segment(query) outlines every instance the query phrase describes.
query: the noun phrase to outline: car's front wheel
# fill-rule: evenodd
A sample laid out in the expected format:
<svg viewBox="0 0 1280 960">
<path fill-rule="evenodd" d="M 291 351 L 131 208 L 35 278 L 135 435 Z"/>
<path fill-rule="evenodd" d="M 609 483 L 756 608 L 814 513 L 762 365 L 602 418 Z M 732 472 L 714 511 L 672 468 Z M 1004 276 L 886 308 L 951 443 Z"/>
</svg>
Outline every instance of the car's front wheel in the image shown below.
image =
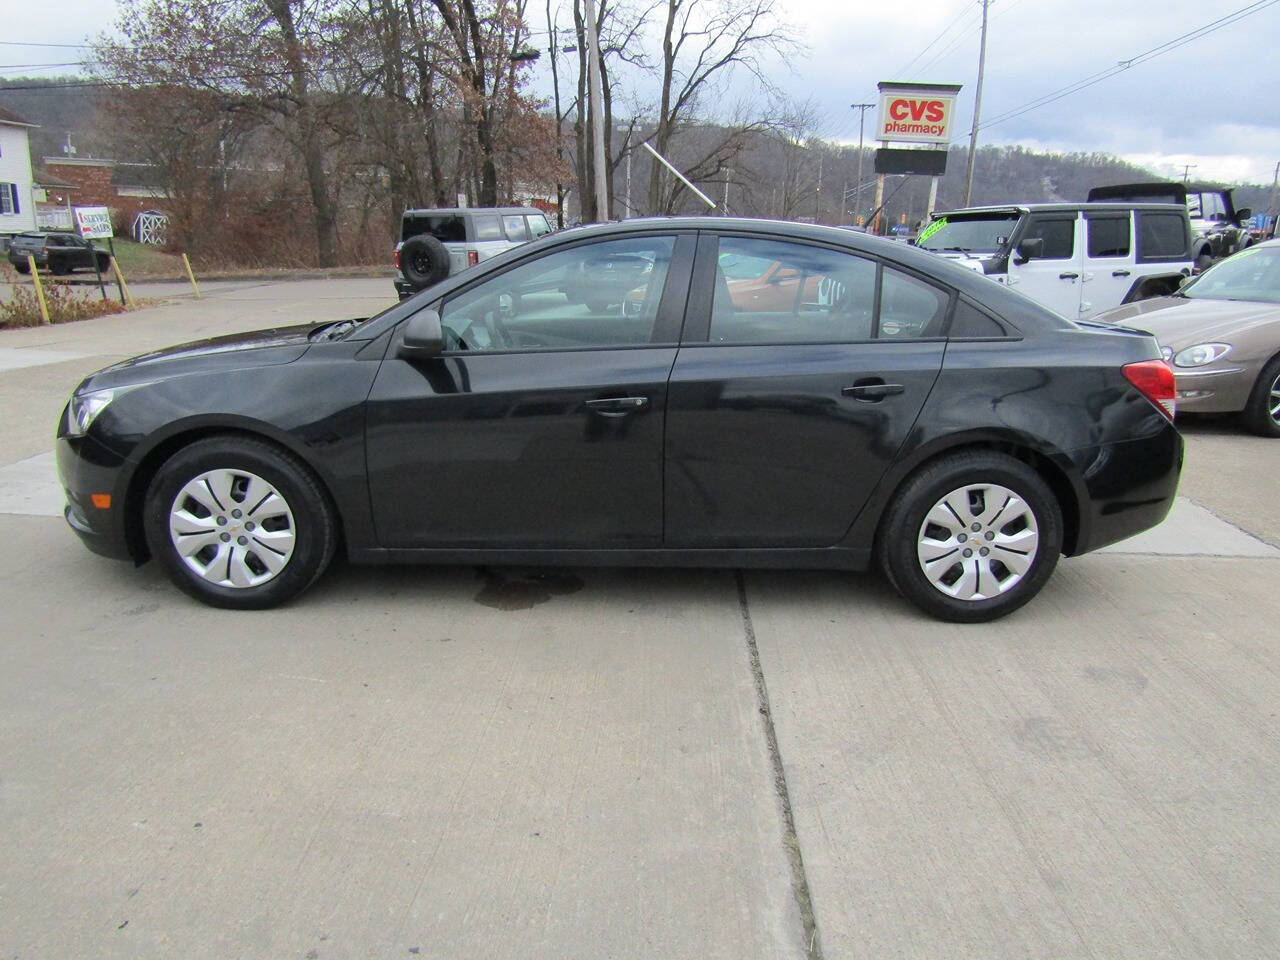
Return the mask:
<svg viewBox="0 0 1280 960">
<path fill-rule="evenodd" d="M 215 606 L 242 609 L 261 609 L 279 604 L 302 592 L 318 578 L 333 556 L 337 535 L 334 517 L 322 490 L 307 468 L 293 456 L 261 441 L 236 437 L 216 437 L 192 443 L 165 462 L 151 482 L 144 507 L 144 527 L 150 550 L 176 585 L 194 597 Z"/>
<path fill-rule="evenodd" d="M 1261 436 L 1280 439 L 1280 357 L 1275 357 L 1266 365 L 1255 384 L 1243 413 L 1243 420 L 1248 429 Z"/>
<path fill-rule="evenodd" d="M 966 451 L 929 463 L 907 480 L 886 512 L 878 543 L 880 563 L 894 586 L 911 602 L 934 617 L 955 622 L 983 622 L 1002 617 L 1029 601 L 1044 585 L 1056 565 L 1062 547 L 1063 527 L 1061 507 L 1046 483 L 1031 467 L 1009 456 L 991 451 Z"/>
</svg>

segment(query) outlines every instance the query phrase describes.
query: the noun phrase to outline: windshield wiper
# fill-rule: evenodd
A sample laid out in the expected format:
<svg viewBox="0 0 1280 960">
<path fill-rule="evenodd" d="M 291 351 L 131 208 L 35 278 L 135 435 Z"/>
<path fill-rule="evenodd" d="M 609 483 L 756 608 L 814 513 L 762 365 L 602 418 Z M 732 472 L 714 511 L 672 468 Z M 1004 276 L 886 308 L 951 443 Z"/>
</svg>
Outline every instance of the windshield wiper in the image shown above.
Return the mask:
<svg viewBox="0 0 1280 960">
<path fill-rule="evenodd" d="M 347 334 L 368 318 L 356 318 L 336 321 L 317 328 L 310 333 L 309 339 L 313 341 L 323 340 L 330 341 L 335 340 Z"/>
</svg>

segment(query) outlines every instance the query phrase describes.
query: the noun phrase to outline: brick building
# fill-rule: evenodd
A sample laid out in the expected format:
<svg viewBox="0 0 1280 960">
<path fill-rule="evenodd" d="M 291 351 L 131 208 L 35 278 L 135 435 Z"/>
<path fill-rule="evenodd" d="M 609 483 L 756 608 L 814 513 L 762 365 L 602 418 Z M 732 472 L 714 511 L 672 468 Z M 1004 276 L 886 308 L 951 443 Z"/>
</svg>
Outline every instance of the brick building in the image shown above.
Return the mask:
<svg viewBox="0 0 1280 960">
<path fill-rule="evenodd" d="M 79 206 L 106 206 L 113 212 L 114 227 L 118 234 L 133 233 L 136 219 L 140 213 L 165 209 L 168 193 L 160 182 L 159 171 L 154 165 L 97 158 L 61 157 L 43 157 L 43 166 L 49 175 L 68 183 L 74 192 L 75 204 Z"/>
</svg>

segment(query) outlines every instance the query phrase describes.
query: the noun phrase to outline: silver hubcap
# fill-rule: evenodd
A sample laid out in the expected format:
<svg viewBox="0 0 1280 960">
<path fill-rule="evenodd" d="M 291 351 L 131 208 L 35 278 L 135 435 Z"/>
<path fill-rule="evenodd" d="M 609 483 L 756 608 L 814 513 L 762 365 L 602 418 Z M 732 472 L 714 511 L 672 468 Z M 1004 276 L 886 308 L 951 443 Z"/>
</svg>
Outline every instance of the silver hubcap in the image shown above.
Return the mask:
<svg viewBox="0 0 1280 960">
<path fill-rule="evenodd" d="M 1035 558 L 1039 540 L 1036 518 L 1030 507 L 1014 491 L 996 484 L 970 484 L 948 493 L 931 508 L 921 526 L 918 536 L 918 559 L 926 578 L 940 591 L 953 598 L 969 601 L 981 601 L 1000 595 L 1015 586 L 1029 570 Z"/>
<path fill-rule="evenodd" d="M 1280 376 L 1271 384 L 1269 399 L 1269 411 L 1271 419 L 1278 424 L 1280 424 Z"/>
<path fill-rule="evenodd" d="M 192 479 L 176 495 L 171 509 L 169 527 L 172 543 L 185 564 L 201 578 L 215 585 L 236 588 L 256 587 L 276 577 L 287 565 L 294 549 L 296 536 L 294 518 L 287 502 L 270 484 L 256 475 L 242 470 L 223 469 L 206 472 Z"/>
</svg>

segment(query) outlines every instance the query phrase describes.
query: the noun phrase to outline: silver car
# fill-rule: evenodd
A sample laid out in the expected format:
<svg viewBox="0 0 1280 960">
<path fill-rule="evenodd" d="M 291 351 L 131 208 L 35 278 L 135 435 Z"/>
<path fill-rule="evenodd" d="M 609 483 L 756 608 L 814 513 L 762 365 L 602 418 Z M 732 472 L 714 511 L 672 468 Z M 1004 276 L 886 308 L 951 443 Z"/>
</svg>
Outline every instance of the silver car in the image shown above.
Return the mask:
<svg viewBox="0 0 1280 960">
<path fill-rule="evenodd" d="M 402 300 L 446 278 L 508 249 L 552 232 L 552 228 L 544 213 L 535 207 L 480 207 L 476 208 L 451 208 L 407 209 L 402 216 L 400 237 L 395 249 L 396 290 Z"/>
<path fill-rule="evenodd" d="M 1156 337 L 1175 374 L 1178 413 L 1239 413 L 1245 426 L 1259 435 L 1280 438 L 1280 239 L 1251 246 L 1221 262 L 1187 283 L 1174 295 L 1129 304 L 1098 315 L 1097 320 L 1149 332 Z"/>
</svg>

